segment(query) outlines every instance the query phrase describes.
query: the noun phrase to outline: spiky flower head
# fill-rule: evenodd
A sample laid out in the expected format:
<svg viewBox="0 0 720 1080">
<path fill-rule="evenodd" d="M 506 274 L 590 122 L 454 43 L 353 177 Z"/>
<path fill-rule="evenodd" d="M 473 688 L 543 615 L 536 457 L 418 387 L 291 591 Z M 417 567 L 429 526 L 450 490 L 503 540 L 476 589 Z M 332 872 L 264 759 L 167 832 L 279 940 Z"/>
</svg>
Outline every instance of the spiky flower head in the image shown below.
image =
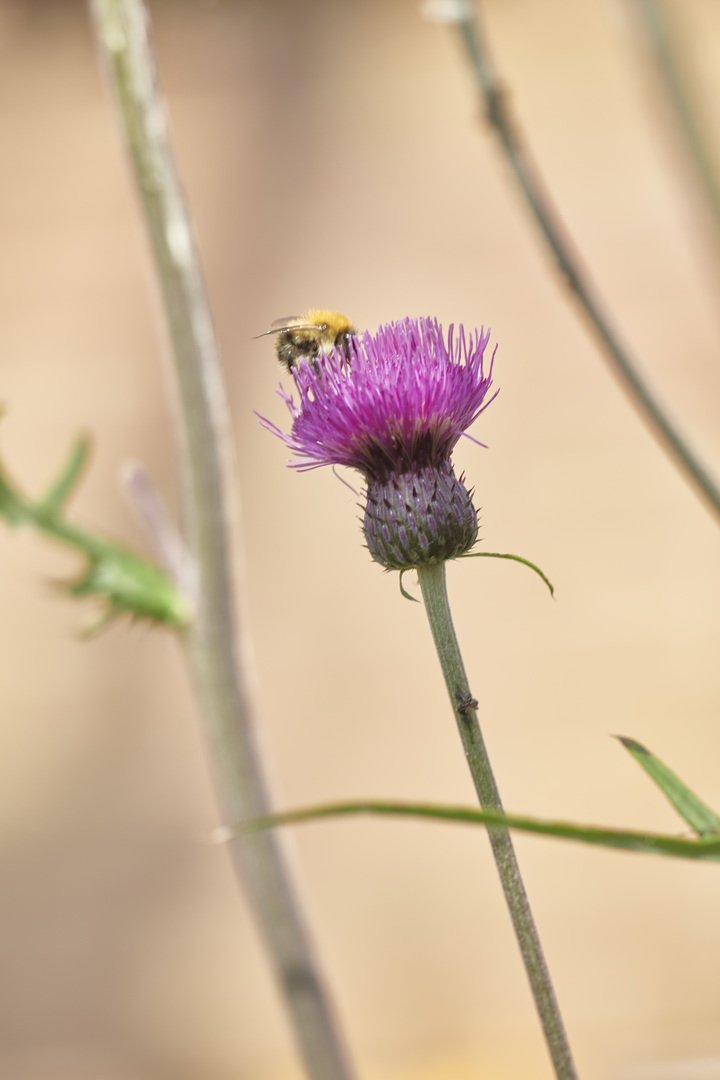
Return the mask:
<svg viewBox="0 0 720 1080">
<path fill-rule="evenodd" d="M 360 470 L 367 484 L 363 528 L 372 557 L 389 569 L 407 569 L 456 557 L 474 545 L 478 529 L 476 511 L 463 477 L 456 478 L 451 458 L 457 442 L 488 404 L 494 355 L 485 363 L 490 331 L 443 330 L 434 318 L 407 319 L 352 338 L 347 349 L 309 363 L 302 361 L 292 372 L 300 402 L 280 390 L 293 418 L 289 435 L 264 418 L 263 425 L 284 440 L 299 459 L 292 465 L 300 470 L 339 464 Z"/>
</svg>

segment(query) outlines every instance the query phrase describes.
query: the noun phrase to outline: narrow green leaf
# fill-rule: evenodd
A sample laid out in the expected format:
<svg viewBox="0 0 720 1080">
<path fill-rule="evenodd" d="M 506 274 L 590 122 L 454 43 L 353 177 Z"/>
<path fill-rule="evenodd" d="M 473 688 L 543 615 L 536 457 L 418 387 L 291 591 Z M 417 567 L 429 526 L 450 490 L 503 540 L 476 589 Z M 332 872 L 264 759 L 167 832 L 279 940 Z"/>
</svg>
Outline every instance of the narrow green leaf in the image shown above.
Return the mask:
<svg viewBox="0 0 720 1080">
<path fill-rule="evenodd" d="M 71 448 L 66 462 L 58 476 L 38 505 L 38 510 L 50 516 L 55 516 L 63 510 L 78 481 L 87 460 L 90 450 L 90 440 L 84 437 L 77 439 Z"/>
<path fill-rule="evenodd" d="M 504 553 L 477 551 L 458 556 L 461 558 L 467 558 L 484 557 L 501 559 L 515 561 L 531 569 L 534 573 L 538 575 L 547 587 L 552 597 L 554 598 L 554 586 L 539 566 L 527 559 L 518 555 L 510 553 Z"/>
<path fill-rule="evenodd" d="M 659 788 L 683 819 L 697 835 L 703 837 L 720 835 L 720 817 L 711 809 L 680 780 L 678 776 L 667 767 L 644 746 L 632 738 L 617 736 L 618 739 Z"/>
<path fill-rule="evenodd" d="M 404 574 L 408 572 L 407 570 L 401 570 L 399 573 L 399 584 L 401 595 L 406 599 L 412 602 L 419 602 L 416 598 L 411 595 L 403 586 L 403 578 Z"/>
<path fill-rule="evenodd" d="M 720 838 L 695 839 L 663 834 L 614 829 L 538 819 L 530 817 L 448 805 L 371 800 L 315 805 L 259 818 L 223 832 L 224 837 L 229 839 L 273 827 L 298 824 L 331 817 L 365 814 L 408 817 L 486 826 L 502 825 L 516 831 L 564 839 L 602 847 L 702 861 L 720 861 Z"/>
<path fill-rule="evenodd" d="M 0 515 L 10 527 L 17 527 L 27 523 L 31 519 L 23 505 L 22 501 L 15 492 L 9 479 L 0 464 Z"/>
</svg>

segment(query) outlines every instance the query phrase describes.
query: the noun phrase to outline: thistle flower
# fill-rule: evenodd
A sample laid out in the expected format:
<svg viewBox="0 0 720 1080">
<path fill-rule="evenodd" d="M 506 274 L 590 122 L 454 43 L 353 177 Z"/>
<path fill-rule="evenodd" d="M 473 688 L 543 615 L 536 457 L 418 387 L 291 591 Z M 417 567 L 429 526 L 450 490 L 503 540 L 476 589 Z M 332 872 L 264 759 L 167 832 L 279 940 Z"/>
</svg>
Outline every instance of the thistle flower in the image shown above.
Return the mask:
<svg viewBox="0 0 720 1080">
<path fill-rule="evenodd" d="M 261 417 L 264 426 L 283 440 L 299 459 L 293 466 L 302 470 L 329 465 L 344 465 L 360 470 L 366 482 L 363 529 L 372 558 L 388 569 L 408 569 L 454 558 L 470 549 L 478 536 L 477 514 L 463 476 L 456 478 L 451 455 L 458 441 L 494 397 L 486 398 L 491 387 L 494 352 L 487 366 L 484 360 L 490 331 L 470 332 L 451 326 L 446 336 L 435 318 L 407 319 L 352 338 L 347 353 L 337 351 L 313 363 L 302 362 L 292 372 L 299 398 L 298 405 L 283 389 L 279 391 L 293 416 L 290 434 Z"/>
</svg>

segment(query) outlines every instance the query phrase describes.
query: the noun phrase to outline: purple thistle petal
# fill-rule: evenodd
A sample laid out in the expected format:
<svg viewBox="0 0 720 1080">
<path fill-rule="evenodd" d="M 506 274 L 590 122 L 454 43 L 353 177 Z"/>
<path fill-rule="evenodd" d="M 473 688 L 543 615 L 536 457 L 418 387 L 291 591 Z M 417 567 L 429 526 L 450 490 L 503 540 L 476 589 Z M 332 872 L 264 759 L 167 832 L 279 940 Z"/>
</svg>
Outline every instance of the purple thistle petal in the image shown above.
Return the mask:
<svg viewBox="0 0 720 1080">
<path fill-rule="evenodd" d="M 491 385 L 494 351 L 487 366 L 483 358 L 490 339 L 490 331 L 470 331 L 450 326 L 446 339 L 436 319 L 425 318 L 392 323 L 350 340 L 349 359 L 337 351 L 315 364 L 301 363 L 293 372 L 299 399 L 297 406 L 285 391 L 280 391 L 293 419 L 291 432 L 287 435 L 268 419 L 260 418 L 265 428 L 281 438 L 301 460 L 293 465 L 300 470 L 335 464 L 357 468 L 370 480 L 448 462 L 458 440 L 495 396 L 487 397 Z"/>
</svg>

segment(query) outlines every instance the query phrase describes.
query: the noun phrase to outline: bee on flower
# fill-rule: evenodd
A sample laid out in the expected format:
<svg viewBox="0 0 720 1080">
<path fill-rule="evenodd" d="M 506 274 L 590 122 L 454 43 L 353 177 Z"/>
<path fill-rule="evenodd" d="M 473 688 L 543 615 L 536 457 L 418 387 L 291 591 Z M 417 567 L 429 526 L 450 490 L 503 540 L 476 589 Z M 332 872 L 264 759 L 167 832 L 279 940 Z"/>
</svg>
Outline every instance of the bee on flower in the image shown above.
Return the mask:
<svg viewBox="0 0 720 1080">
<path fill-rule="evenodd" d="M 269 330 L 259 336 L 276 335 L 275 349 L 278 360 L 291 373 L 303 359 L 312 361 L 316 361 L 318 357 L 328 355 L 338 348 L 347 355 L 349 339 L 357 333 L 348 317 L 338 312 L 320 309 L 313 309 L 300 316 L 288 316 L 275 320 Z"/>
<path fill-rule="evenodd" d="M 455 558 L 471 549 L 478 535 L 477 513 L 463 476 L 456 477 L 451 456 L 458 441 L 495 397 L 490 394 L 495 350 L 486 358 L 491 332 L 450 328 L 446 334 L 434 318 L 407 319 L 382 326 L 375 332 L 352 335 L 341 350 L 336 348 L 316 363 L 299 362 L 291 371 L 299 401 L 281 389 L 292 419 L 289 433 L 261 417 L 264 426 L 284 441 L 298 459 L 293 465 L 301 470 L 340 464 L 360 471 L 366 483 L 363 530 L 372 558 L 388 569 L 404 570 Z"/>
</svg>

